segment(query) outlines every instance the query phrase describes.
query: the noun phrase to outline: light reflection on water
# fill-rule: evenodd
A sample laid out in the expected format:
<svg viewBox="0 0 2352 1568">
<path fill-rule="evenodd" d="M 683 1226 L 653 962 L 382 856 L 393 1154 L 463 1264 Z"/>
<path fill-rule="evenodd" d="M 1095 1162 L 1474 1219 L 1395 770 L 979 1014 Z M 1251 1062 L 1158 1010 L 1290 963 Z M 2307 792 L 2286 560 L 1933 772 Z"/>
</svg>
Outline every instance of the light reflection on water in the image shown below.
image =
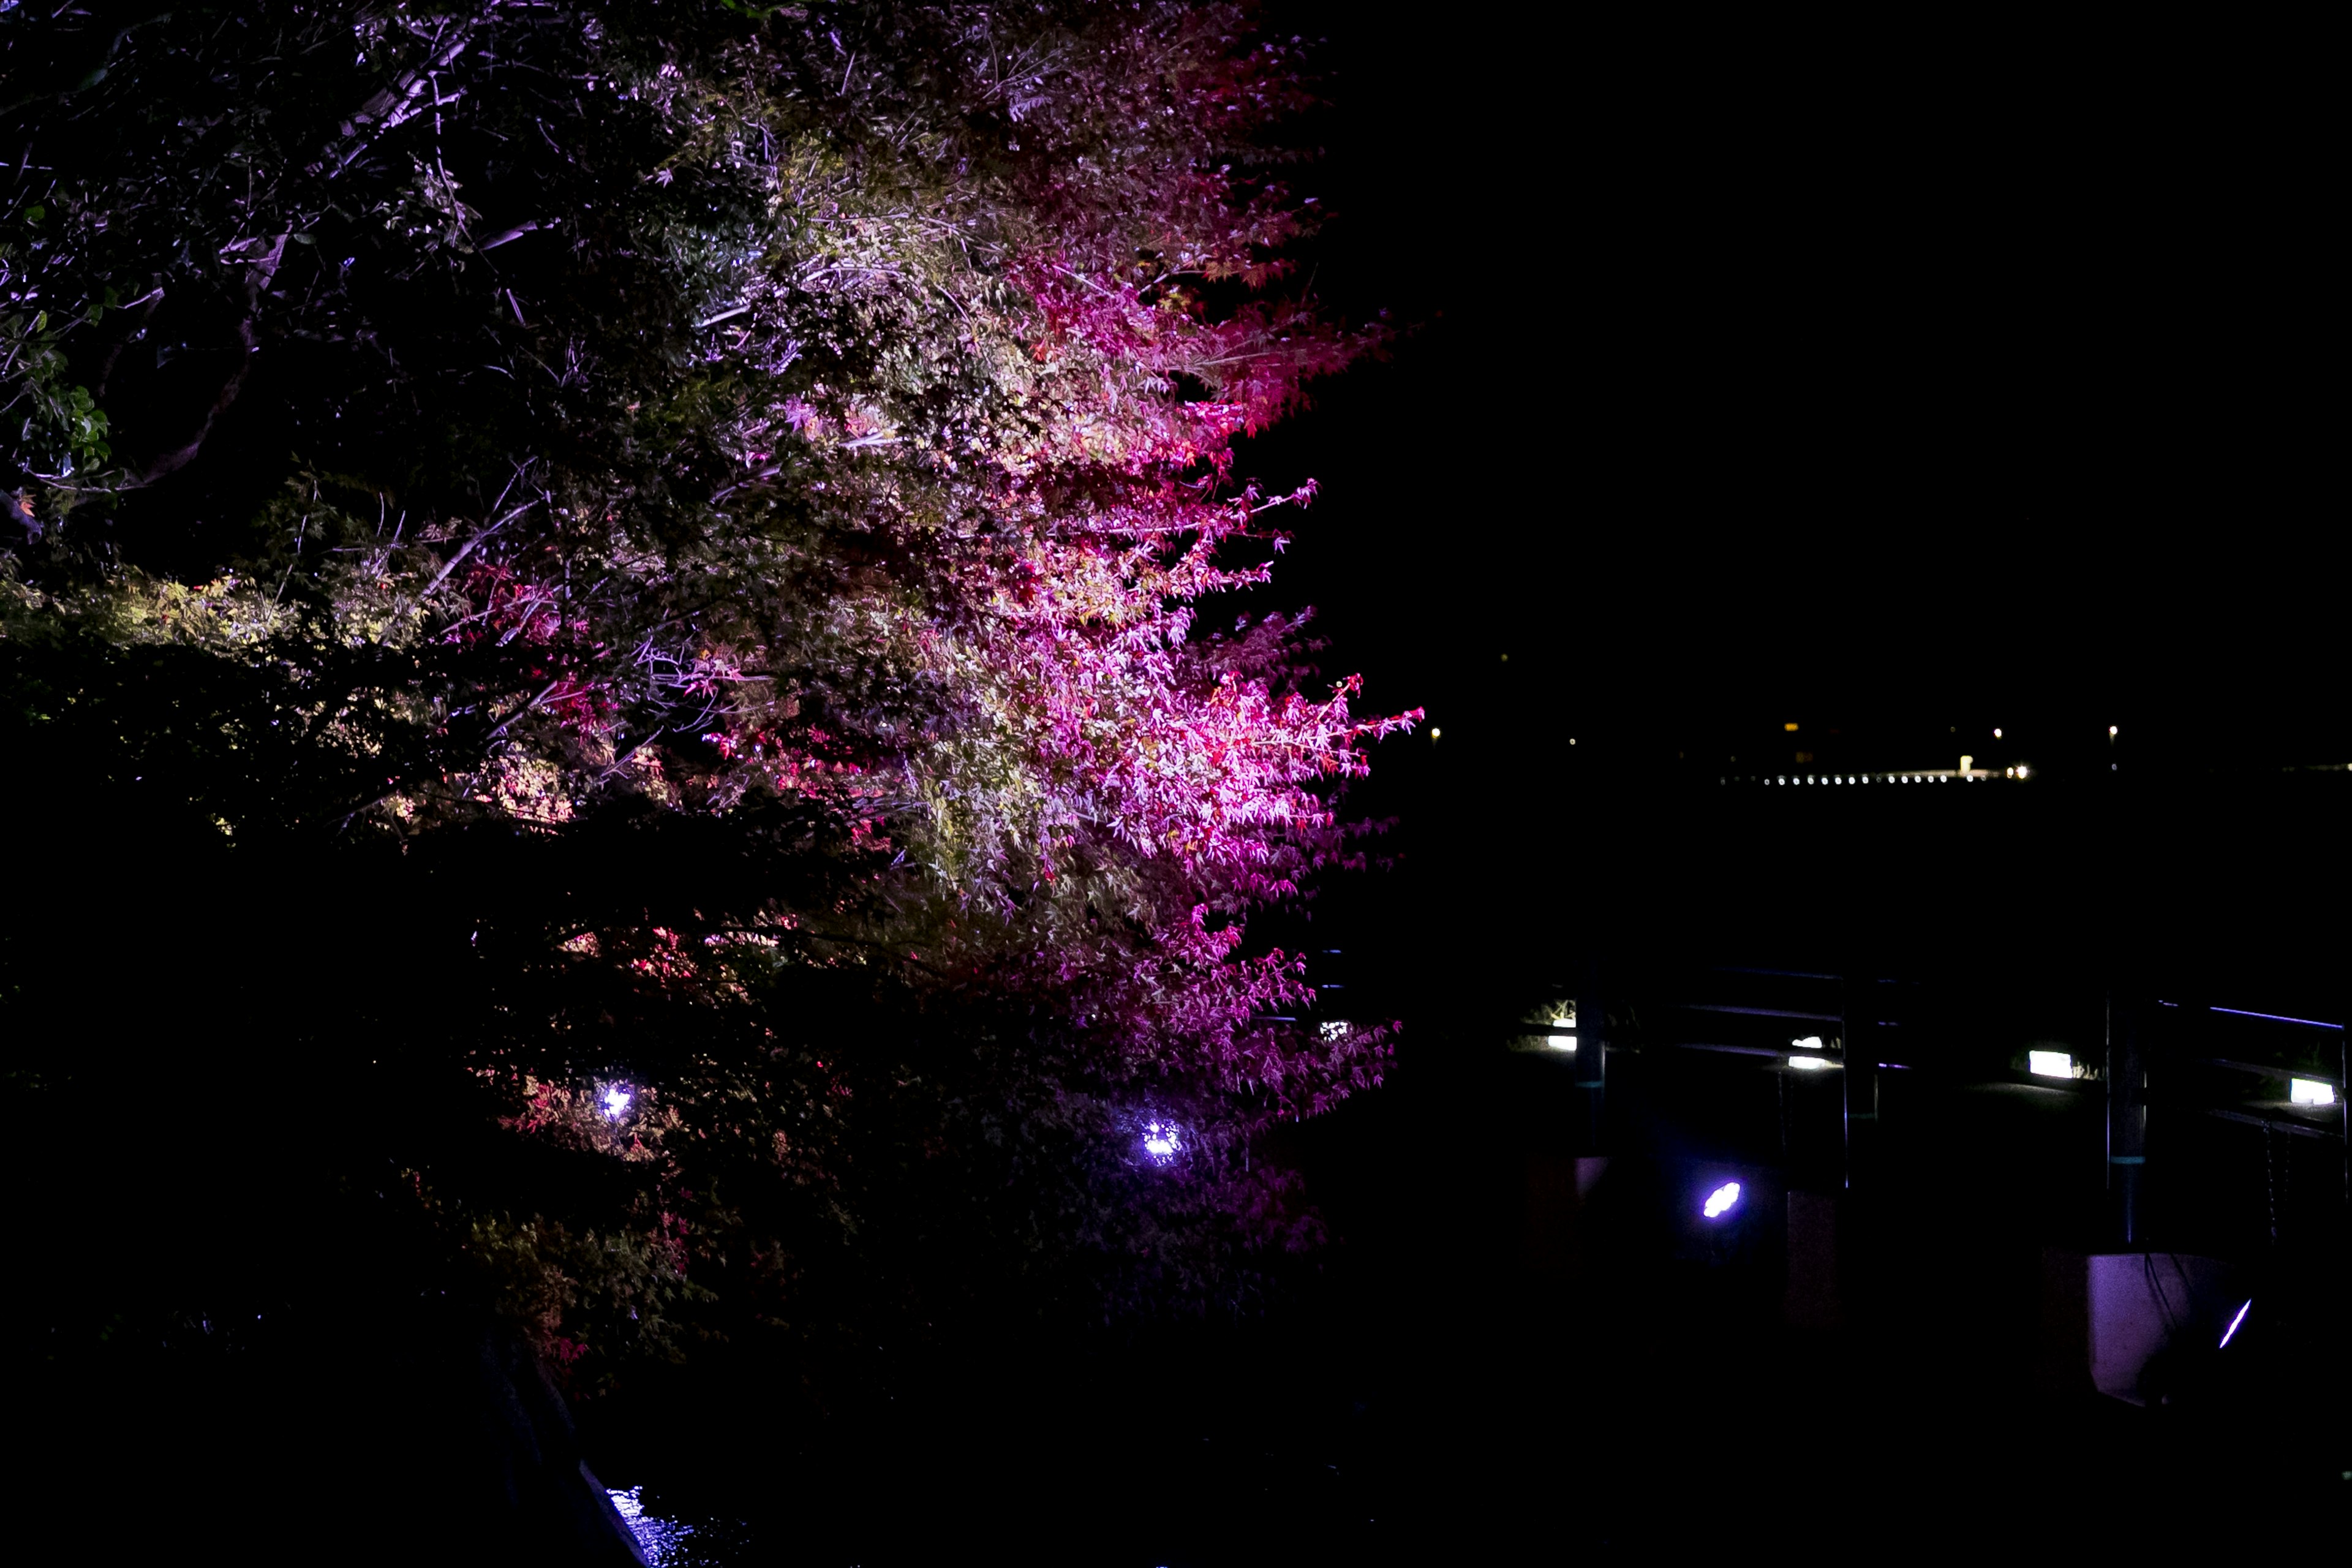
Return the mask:
<svg viewBox="0 0 2352 1568">
<path fill-rule="evenodd" d="M 659 1519 L 645 1512 L 645 1488 L 635 1485 L 625 1491 L 614 1485 L 604 1489 L 637 1540 L 637 1546 L 645 1550 L 645 1561 L 655 1568 L 687 1568 L 687 1539 L 694 1535 L 694 1526 L 669 1519 Z"/>
</svg>

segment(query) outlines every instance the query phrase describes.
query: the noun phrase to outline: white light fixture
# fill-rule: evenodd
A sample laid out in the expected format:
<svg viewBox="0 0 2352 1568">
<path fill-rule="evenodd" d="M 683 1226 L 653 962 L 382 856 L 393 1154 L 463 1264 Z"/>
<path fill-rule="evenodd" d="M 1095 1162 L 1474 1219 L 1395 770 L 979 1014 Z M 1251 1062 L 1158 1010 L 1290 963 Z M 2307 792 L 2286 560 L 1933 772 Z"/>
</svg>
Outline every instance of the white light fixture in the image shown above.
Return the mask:
<svg viewBox="0 0 2352 1568">
<path fill-rule="evenodd" d="M 1793 1048 L 1817 1051 L 1823 1049 L 1823 1041 L 1820 1036 L 1809 1036 L 1791 1039 L 1790 1044 Z"/>
<path fill-rule="evenodd" d="M 1808 1056 L 1792 1056 L 1789 1060 L 1789 1065 L 1795 1069 L 1815 1071 L 1829 1070 L 1836 1065 L 1827 1058 Z"/>
<path fill-rule="evenodd" d="M 2002 730 L 1999 728 L 1995 728 L 1992 732 L 1993 738 L 1998 739 L 2002 738 Z"/>
<path fill-rule="evenodd" d="M 1742 1191 L 1741 1184 L 1737 1182 L 1727 1182 L 1711 1192 L 1705 1201 L 1702 1211 L 1705 1217 L 1710 1220 L 1720 1218 L 1738 1203 Z"/>
<path fill-rule="evenodd" d="M 1549 1039 L 1548 1043 L 1551 1048 L 1573 1054 L 1577 1047 L 1577 1040 L 1573 1035 L 1555 1035 Z"/>
<path fill-rule="evenodd" d="M 2112 739 L 2116 737 L 2118 733 L 2118 730 L 2116 726 L 2111 725 L 2108 730 L 2108 733 Z"/>
<path fill-rule="evenodd" d="M 607 1089 L 601 1097 L 608 1120 L 619 1120 L 627 1113 L 634 1096 L 627 1089 L 616 1085 Z"/>
<path fill-rule="evenodd" d="M 2072 1079 L 2074 1075 L 2073 1059 L 2068 1053 L 2050 1050 L 2030 1050 L 2028 1054 L 2028 1068 L 2031 1075 Z"/>
<path fill-rule="evenodd" d="M 1326 1041 L 1337 1041 L 1345 1039 L 1352 1030 L 1351 1022 L 1342 1019 L 1324 1021 L 1319 1026 L 1319 1037 Z"/>
<path fill-rule="evenodd" d="M 2252 1301 L 2250 1298 L 2238 1310 L 2223 1332 L 2217 1348 L 2225 1348 L 2242 1324 L 2252 1305 Z"/>
<path fill-rule="evenodd" d="M 2290 1082 L 2290 1100 L 2293 1104 L 2320 1106 L 2336 1104 L 2335 1089 L 2330 1083 L 2297 1079 Z"/>
</svg>

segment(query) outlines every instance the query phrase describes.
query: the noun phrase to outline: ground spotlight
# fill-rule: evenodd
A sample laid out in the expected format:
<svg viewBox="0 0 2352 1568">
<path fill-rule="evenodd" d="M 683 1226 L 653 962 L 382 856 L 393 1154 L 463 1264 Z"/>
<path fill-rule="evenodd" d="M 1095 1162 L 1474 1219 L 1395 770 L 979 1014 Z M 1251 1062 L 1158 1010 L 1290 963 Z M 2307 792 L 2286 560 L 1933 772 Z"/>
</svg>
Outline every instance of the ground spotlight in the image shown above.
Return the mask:
<svg viewBox="0 0 2352 1568">
<path fill-rule="evenodd" d="M 2028 1068 L 2031 1075 L 2053 1078 L 2070 1079 L 2074 1078 L 2074 1064 L 2068 1053 L 2046 1050 L 2032 1050 L 2028 1052 Z"/>
<path fill-rule="evenodd" d="M 1172 1123 L 1154 1121 L 1146 1125 L 1142 1143 L 1143 1150 L 1147 1156 L 1156 1163 L 1166 1164 L 1182 1153 L 1181 1129 Z"/>
<path fill-rule="evenodd" d="M 1713 1190 L 1706 1198 L 1702 1212 L 1705 1217 L 1710 1220 L 1719 1219 L 1732 1209 L 1739 1201 L 1742 1192 L 1741 1184 L 1734 1181 L 1726 1183 Z"/>
</svg>

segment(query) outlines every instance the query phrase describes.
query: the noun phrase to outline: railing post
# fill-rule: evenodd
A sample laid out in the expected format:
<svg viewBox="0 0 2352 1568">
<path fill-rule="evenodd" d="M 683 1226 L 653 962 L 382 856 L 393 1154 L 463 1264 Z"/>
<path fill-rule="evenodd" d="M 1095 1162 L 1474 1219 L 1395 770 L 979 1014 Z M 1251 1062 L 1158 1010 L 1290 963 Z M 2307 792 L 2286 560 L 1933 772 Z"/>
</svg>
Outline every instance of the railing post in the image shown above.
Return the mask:
<svg viewBox="0 0 2352 1568">
<path fill-rule="evenodd" d="M 1606 1008 L 1601 983 L 1601 963 L 1597 955 L 1586 959 L 1576 1004 L 1574 1082 L 1580 1102 L 1580 1154 L 1597 1157 L 1605 1153 L 1603 1129 L 1606 1089 Z"/>
<path fill-rule="evenodd" d="M 1879 1074 L 1876 1060 L 1879 1020 L 1874 1017 L 1879 1003 L 1870 981 L 1849 973 L 1844 984 L 1843 1043 L 1844 1137 L 1844 1188 L 1849 1192 L 1870 1186 L 1875 1173 L 1879 1109 Z"/>
<path fill-rule="evenodd" d="M 2147 1110 L 2146 1088 L 2147 1022 L 2142 999 L 2136 991 L 2109 991 L 2105 1075 L 2107 1119 L 2107 1174 L 2113 1232 L 2126 1248 L 2142 1247 L 2147 1238 L 2145 1203 Z"/>
</svg>

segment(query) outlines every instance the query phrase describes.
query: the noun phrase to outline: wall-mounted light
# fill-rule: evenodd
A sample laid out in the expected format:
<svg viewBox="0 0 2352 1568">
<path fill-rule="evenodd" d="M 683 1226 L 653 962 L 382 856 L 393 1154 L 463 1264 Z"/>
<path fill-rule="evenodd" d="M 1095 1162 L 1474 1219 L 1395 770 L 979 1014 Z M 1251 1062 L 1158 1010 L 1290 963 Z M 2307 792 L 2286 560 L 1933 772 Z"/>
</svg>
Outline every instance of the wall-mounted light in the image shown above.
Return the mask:
<svg viewBox="0 0 2352 1568">
<path fill-rule="evenodd" d="M 2028 1054 L 2028 1069 L 2031 1075 L 2071 1079 L 2074 1075 L 2074 1067 L 2070 1053 L 2047 1050 L 2030 1050 Z"/>
<path fill-rule="evenodd" d="M 2290 1100 L 2293 1104 L 2320 1106 L 2331 1105 L 2336 1102 L 2334 1088 L 2330 1083 L 2315 1080 L 2296 1079 L 2290 1081 Z"/>
</svg>

